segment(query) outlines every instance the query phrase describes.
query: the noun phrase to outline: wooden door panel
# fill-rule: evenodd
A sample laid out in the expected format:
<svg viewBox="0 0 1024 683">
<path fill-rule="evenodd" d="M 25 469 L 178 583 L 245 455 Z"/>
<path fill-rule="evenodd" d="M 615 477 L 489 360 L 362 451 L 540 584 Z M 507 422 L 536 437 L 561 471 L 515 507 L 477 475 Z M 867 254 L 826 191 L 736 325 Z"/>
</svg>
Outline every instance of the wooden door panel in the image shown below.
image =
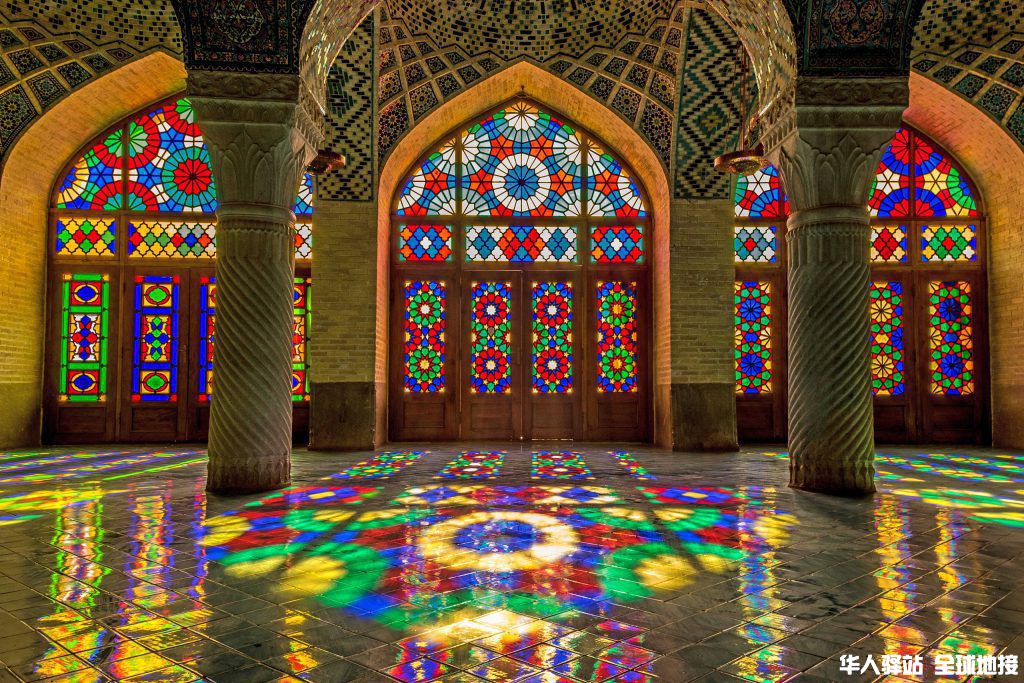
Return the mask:
<svg viewBox="0 0 1024 683">
<path fill-rule="evenodd" d="M 522 338 L 519 331 L 527 308 L 521 289 L 521 272 L 500 270 L 472 271 L 462 273 L 463 302 L 459 360 L 464 380 L 460 383 L 460 438 L 508 440 L 521 438 L 522 432 L 522 399 L 524 391 L 521 374 Z"/>
<path fill-rule="evenodd" d="M 116 435 L 119 390 L 118 379 L 120 360 L 120 279 L 117 269 L 95 264 L 84 266 L 67 265 L 59 267 L 54 285 L 49 292 L 46 363 L 46 386 L 44 398 L 43 440 L 52 443 L 112 442 Z M 96 329 L 97 318 L 102 332 L 96 340 L 75 342 L 74 334 Z M 92 288 L 93 297 L 78 291 L 79 287 Z M 75 317 L 83 315 L 88 317 L 77 322 Z"/>
<path fill-rule="evenodd" d="M 185 438 L 186 417 L 188 397 L 189 309 L 189 272 L 185 269 L 146 265 L 127 268 L 122 298 L 126 304 L 122 319 L 123 340 L 122 405 L 118 437 L 122 442 L 177 441 Z"/>
<path fill-rule="evenodd" d="M 451 341 L 459 339 L 459 323 L 460 297 L 456 280 L 449 269 L 429 268 L 407 268 L 397 273 L 392 289 L 391 324 L 390 335 L 391 359 L 389 373 L 390 390 L 389 431 L 393 440 L 444 440 L 457 438 L 458 426 L 457 405 L 460 371 Z"/>
<path fill-rule="evenodd" d="M 581 291 L 579 273 L 553 270 L 530 274 L 524 288 L 524 300 L 529 307 L 523 326 L 523 385 L 529 388 L 529 393 L 524 393 L 524 437 L 533 440 L 558 439 L 576 439 L 582 436 L 582 402 L 580 398 L 585 386 L 582 374 L 583 362 L 580 334 L 585 314 L 585 297 Z"/>
<path fill-rule="evenodd" d="M 649 438 L 648 412 L 647 407 L 651 379 L 649 371 L 650 325 L 650 310 L 643 273 L 635 268 L 605 268 L 591 271 L 586 298 L 586 357 L 587 438 L 604 440 L 643 441 Z"/>
</svg>

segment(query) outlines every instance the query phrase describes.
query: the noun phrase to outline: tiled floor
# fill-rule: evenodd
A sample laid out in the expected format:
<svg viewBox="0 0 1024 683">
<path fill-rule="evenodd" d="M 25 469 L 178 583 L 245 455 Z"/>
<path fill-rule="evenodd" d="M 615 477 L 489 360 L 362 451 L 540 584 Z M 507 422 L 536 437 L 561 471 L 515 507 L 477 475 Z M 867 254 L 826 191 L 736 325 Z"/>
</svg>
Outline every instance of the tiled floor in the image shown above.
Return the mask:
<svg viewBox="0 0 1024 683">
<path fill-rule="evenodd" d="M 58 449 L 0 455 L 0 680 L 308 681 L 689 681 L 860 681 L 881 678 L 871 670 L 848 676 L 839 669 L 841 655 L 873 656 L 877 667 L 903 665 L 883 655 L 923 655 L 924 672 L 887 680 L 967 680 L 967 674 L 942 679 L 932 666 L 938 655 L 1024 655 L 1024 545 L 1024 455 L 997 451 L 884 449 L 878 460 L 880 493 L 868 499 L 841 499 L 789 490 L 785 454 L 760 451 L 715 456 L 562 444 L 548 449 L 439 447 L 395 448 L 374 454 L 295 453 L 293 489 L 260 496 L 221 498 L 204 494 L 204 452 L 195 450 Z"/>
</svg>

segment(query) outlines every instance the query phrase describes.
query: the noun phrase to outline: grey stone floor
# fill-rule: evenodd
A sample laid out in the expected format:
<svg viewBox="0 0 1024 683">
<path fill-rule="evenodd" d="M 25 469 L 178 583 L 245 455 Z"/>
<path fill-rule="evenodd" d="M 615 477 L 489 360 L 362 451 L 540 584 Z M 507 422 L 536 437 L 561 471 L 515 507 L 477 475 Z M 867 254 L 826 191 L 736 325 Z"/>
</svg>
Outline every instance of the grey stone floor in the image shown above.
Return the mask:
<svg viewBox="0 0 1024 683">
<path fill-rule="evenodd" d="M 879 447 L 878 495 L 847 500 L 789 490 L 785 453 L 753 449 L 730 455 L 688 455 L 635 447 L 564 443 L 552 445 L 399 445 L 373 453 L 294 453 L 293 487 L 271 494 L 226 498 L 204 494 L 205 452 L 186 448 L 49 448 L 0 454 L 0 681 L 429 681 L 719 681 L 1014 680 L 1011 656 L 1024 654 L 1024 548 L 1024 454 L 993 450 Z M 1003 675 L 942 674 L 935 662 L 955 663 L 1002 667 Z M 851 656 L 859 658 L 857 674 L 840 670 Z M 914 656 L 921 655 L 923 673 L 913 673 Z"/>
</svg>

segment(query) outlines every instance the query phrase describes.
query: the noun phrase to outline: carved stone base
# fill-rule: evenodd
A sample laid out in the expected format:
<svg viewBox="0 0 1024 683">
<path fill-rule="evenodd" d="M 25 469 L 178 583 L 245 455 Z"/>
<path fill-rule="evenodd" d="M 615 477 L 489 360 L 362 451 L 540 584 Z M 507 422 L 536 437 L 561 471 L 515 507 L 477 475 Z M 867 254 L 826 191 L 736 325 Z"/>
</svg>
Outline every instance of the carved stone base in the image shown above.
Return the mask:
<svg viewBox="0 0 1024 683">
<path fill-rule="evenodd" d="M 739 450 L 737 437 L 735 388 L 733 383 L 672 383 L 671 388 L 673 450 L 693 452 L 734 452 Z"/>
<path fill-rule="evenodd" d="M 211 457 L 208 463 L 207 491 L 214 493 L 227 495 L 255 493 L 278 489 L 290 484 L 290 448 L 284 453 L 264 453 L 257 457 Z"/>
</svg>

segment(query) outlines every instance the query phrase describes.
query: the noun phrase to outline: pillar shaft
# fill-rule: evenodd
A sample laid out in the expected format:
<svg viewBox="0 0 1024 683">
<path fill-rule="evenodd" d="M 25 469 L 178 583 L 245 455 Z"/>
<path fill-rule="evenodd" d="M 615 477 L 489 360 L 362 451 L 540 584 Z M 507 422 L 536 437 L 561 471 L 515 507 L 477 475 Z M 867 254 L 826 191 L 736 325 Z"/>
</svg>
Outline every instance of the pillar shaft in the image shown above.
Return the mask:
<svg viewBox="0 0 1024 683">
<path fill-rule="evenodd" d="M 868 243 L 870 231 L 867 215 L 855 218 L 841 208 L 824 208 L 812 213 L 817 222 L 800 224 L 807 215 L 798 211 L 791 220 L 789 238 L 789 437 L 791 485 L 798 488 L 840 493 L 873 492 L 873 419 L 867 332 L 869 324 L 869 276 Z"/>
<path fill-rule="evenodd" d="M 864 494 L 874 492 L 874 447 L 869 344 L 870 219 L 866 203 L 879 159 L 896 130 L 908 96 L 906 79 L 804 79 L 797 84 L 796 128 L 778 150 L 780 168 L 793 211 L 789 223 L 788 303 L 789 311 L 788 345 L 790 486 L 797 488 L 843 495 Z"/>
<path fill-rule="evenodd" d="M 216 281 L 217 314 L 214 351 L 214 374 L 209 433 L 208 491 L 227 493 L 271 490 L 289 483 L 292 430 L 291 368 L 292 362 L 294 247 L 292 206 L 302 174 L 316 147 L 318 130 L 299 102 L 300 83 L 295 76 L 194 72 L 189 74 L 189 93 L 207 144 L 218 189 L 218 208 Z"/>
</svg>

